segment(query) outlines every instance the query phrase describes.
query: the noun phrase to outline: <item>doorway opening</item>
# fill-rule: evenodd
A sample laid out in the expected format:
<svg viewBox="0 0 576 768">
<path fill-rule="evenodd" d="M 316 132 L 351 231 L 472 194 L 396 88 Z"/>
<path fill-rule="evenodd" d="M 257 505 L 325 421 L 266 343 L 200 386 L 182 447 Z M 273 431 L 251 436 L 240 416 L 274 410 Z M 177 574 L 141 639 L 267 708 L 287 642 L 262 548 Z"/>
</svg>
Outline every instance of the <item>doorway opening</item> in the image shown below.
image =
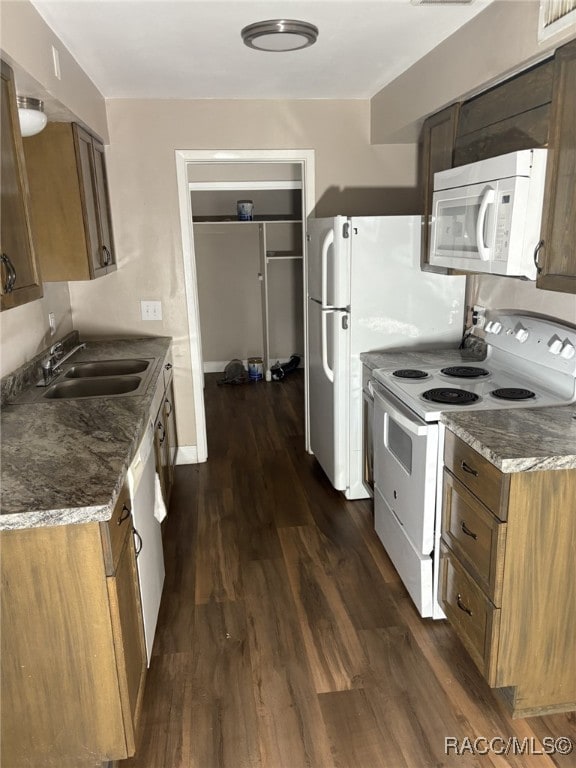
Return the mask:
<svg viewBox="0 0 576 768">
<path fill-rule="evenodd" d="M 220 176 L 225 177 L 228 169 L 232 175 L 240 167 L 259 165 L 270 167 L 279 164 L 290 164 L 298 170 L 301 188 L 302 246 L 305 240 L 305 221 L 313 208 L 315 199 L 314 180 L 314 150 L 175 150 L 182 238 L 183 267 L 185 282 L 193 392 L 193 405 L 196 427 L 196 462 L 206 461 L 208 456 L 204 394 L 204 364 L 201 332 L 197 266 L 190 180 L 198 177 L 202 167 L 210 166 L 218 168 Z M 303 246 L 302 255 L 302 286 L 303 324 L 306 329 L 306 252 Z M 304 359 L 307 359 L 306 336 L 304 331 Z M 305 378 L 309 374 L 305 365 Z M 266 350 L 266 338 L 263 345 Z"/>
</svg>

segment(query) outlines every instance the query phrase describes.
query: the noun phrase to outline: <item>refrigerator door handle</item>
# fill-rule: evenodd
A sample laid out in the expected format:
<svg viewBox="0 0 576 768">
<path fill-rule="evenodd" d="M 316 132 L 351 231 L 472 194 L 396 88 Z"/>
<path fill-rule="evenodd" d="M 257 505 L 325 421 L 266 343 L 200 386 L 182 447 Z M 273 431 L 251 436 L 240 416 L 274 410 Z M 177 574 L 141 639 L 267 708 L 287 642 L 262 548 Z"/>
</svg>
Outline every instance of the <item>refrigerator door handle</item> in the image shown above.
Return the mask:
<svg viewBox="0 0 576 768">
<path fill-rule="evenodd" d="M 334 242 L 334 232 L 332 228 L 326 235 L 322 243 L 321 256 L 321 302 L 324 307 L 328 306 L 328 251 L 330 247 Z"/>
<path fill-rule="evenodd" d="M 332 384 L 334 381 L 334 371 L 329 366 L 327 352 L 327 317 L 330 313 L 326 311 L 321 311 L 321 350 L 322 366 L 326 377 Z"/>
</svg>

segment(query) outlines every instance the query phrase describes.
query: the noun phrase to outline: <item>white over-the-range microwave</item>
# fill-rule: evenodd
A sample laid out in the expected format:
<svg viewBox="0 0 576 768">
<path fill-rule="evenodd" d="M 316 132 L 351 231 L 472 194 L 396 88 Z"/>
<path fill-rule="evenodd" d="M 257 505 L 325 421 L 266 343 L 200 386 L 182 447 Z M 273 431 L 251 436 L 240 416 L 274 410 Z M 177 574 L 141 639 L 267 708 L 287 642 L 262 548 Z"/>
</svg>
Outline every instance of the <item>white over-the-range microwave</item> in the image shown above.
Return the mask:
<svg viewBox="0 0 576 768">
<path fill-rule="evenodd" d="M 540 230 L 544 193 L 547 149 L 527 149 L 434 173 L 434 182 L 429 264 L 467 271 L 522 277 L 534 280 L 536 276 L 535 254 L 540 240 Z"/>
</svg>

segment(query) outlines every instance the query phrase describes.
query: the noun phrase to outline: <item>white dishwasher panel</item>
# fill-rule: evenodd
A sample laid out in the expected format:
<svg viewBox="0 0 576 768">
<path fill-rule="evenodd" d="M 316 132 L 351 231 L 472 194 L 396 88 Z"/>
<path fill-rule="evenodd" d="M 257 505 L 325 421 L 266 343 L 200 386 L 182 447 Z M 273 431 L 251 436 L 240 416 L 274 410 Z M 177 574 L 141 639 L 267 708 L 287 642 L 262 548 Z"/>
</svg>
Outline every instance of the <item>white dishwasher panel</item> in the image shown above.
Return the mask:
<svg viewBox="0 0 576 768">
<path fill-rule="evenodd" d="M 154 515 L 156 500 L 156 473 L 153 446 L 153 426 L 150 422 L 145 436 L 136 454 L 128 473 L 128 481 L 130 492 L 134 526 L 143 542 L 137 560 L 143 615 L 148 667 L 150 663 L 165 574 L 161 530 L 160 524 Z"/>
</svg>

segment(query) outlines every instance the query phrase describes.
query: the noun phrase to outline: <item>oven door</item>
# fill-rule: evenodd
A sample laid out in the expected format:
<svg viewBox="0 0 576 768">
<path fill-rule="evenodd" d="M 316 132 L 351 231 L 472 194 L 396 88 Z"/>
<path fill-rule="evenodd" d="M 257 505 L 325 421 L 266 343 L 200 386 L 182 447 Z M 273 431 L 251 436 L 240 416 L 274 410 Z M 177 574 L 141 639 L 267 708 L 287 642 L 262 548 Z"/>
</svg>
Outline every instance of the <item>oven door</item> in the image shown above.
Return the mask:
<svg viewBox="0 0 576 768">
<path fill-rule="evenodd" d="M 392 395 L 379 386 L 374 393 L 374 460 L 375 486 L 400 524 L 415 550 L 423 555 L 430 555 L 434 548 L 434 540 L 438 454 L 438 424 L 427 424 Z"/>
<path fill-rule="evenodd" d="M 421 420 L 392 395 L 376 385 L 374 389 L 374 414 L 373 429 L 374 451 L 374 510 L 375 530 L 421 616 L 434 618 L 443 616 L 435 595 L 435 518 L 439 428 L 437 423 L 429 424 Z"/>
</svg>

